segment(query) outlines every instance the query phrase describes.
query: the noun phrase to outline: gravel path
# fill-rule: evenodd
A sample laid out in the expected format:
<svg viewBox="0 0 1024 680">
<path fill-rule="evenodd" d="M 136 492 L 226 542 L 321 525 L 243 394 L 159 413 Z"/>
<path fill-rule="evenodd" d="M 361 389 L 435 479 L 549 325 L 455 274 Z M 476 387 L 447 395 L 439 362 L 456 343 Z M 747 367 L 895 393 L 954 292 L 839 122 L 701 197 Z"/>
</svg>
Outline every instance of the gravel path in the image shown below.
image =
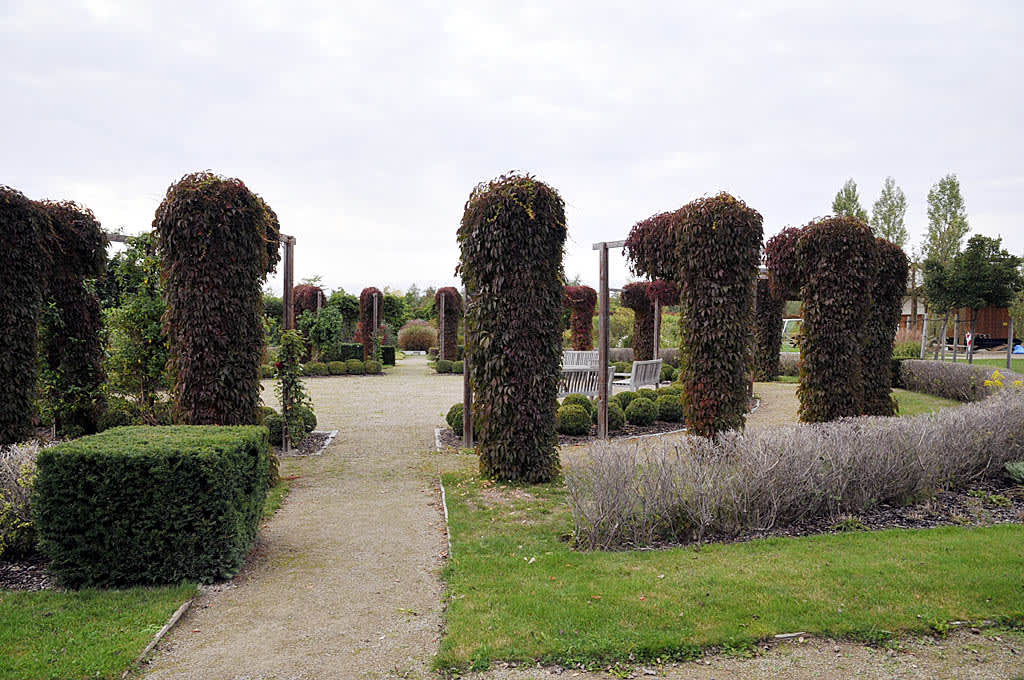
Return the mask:
<svg viewBox="0 0 1024 680">
<path fill-rule="evenodd" d="M 434 444 L 431 423 L 440 424 L 442 411 L 461 398 L 462 377 L 429 375 L 424 358 L 403 360 L 389 375 L 306 379 L 319 419 L 318 429 L 340 429 L 337 439 L 322 456 L 282 461 L 282 475 L 298 476 L 282 508 L 261 531 L 261 542 L 241 575 L 229 584 L 207 589 L 164 642 L 145 672 L 146 678 L 293 679 L 428 677 L 440 635 L 442 588 L 439 578 L 446 542 L 437 491 L 437 456 L 428 452 Z M 272 387 L 268 381 L 264 399 L 273 402 Z"/>
</svg>

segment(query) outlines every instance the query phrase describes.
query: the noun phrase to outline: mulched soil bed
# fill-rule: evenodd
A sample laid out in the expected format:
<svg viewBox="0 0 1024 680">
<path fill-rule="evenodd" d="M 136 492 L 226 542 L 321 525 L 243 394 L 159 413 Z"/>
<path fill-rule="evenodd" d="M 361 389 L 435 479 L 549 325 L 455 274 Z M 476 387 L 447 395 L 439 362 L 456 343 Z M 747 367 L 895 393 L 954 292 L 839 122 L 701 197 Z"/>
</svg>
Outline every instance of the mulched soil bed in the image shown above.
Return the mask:
<svg viewBox="0 0 1024 680">
<path fill-rule="evenodd" d="M 41 556 L 26 560 L 9 562 L 0 560 L 0 590 L 41 591 L 55 588 L 55 584 L 46 572 L 47 561 Z"/>
<path fill-rule="evenodd" d="M 967 526 L 976 527 L 1010 523 L 1024 524 L 1024 486 L 1015 486 L 1004 480 L 977 481 L 968 489 L 956 491 L 942 490 L 932 497 L 916 504 L 905 506 L 880 505 L 869 510 L 837 519 L 822 518 L 764 531 L 755 531 L 732 537 L 706 536 L 705 542 L 731 543 L 769 537 L 793 537 L 858 530 L 911 529 L 924 529 L 942 526 Z"/>
<path fill-rule="evenodd" d="M 311 433 L 298 445 L 292 447 L 288 453 L 284 453 L 280 446 L 271 446 L 271 451 L 279 458 L 299 457 L 313 455 L 320 453 L 331 434 L 327 432 L 316 431 Z"/>
</svg>

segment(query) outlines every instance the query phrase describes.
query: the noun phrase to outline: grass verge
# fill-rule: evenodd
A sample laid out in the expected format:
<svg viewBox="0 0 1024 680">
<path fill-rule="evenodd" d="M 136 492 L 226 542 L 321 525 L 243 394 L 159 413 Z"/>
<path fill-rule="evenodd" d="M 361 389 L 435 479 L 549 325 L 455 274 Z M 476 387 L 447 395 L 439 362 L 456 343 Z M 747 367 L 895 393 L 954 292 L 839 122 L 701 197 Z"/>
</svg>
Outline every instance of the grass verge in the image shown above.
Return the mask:
<svg viewBox="0 0 1024 680">
<path fill-rule="evenodd" d="M 931 395 L 896 388 L 892 390 L 892 396 L 896 399 L 899 408 L 898 415 L 903 416 L 910 416 L 935 412 L 942 408 L 960 406 L 960 402 Z"/>
<path fill-rule="evenodd" d="M 975 357 L 972 364 L 991 367 L 994 369 L 999 369 L 1002 371 L 1006 371 L 1006 362 L 1005 357 L 999 358 L 983 358 Z M 1011 370 L 1017 373 L 1024 374 L 1024 358 L 1011 358 Z M 967 363 L 966 358 L 961 355 L 958 359 L 958 363 Z M 945 361 L 952 362 L 951 356 L 947 354 Z M 930 356 L 925 357 L 930 359 Z"/>
<path fill-rule="evenodd" d="M 264 505 L 262 518 L 265 521 L 271 518 L 275 512 L 279 509 L 290 491 L 290 480 L 286 478 L 281 478 L 276 485 L 269 489 Z"/>
<path fill-rule="evenodd" d="M 0 680 L 32 678 L 42 680 L 56 679 L 67 680 L 120 677 L 179 606 L 197 592 L 194 585 L 188 584 L 175 587 L 139 588 L 120 590 L 100 590 L 21 592 L 0 590 Z"/>
<path fill-rule="evenodd" d="M 950 620 L 982 618 L 1019 621 L 1024 612 L 1024 554 L 1004 548 L 1024 542 L 1024 526 L 1008 525 L 974 529 L 957 527 L 920 531 L 863 532 L 648 551 L 578 553 L 559 537 L 571 532 L 571 521 L 562 486 L 506 487 L 490 485 L 467 473 L 445 474 L 454 555 L 444 571 L 449 593 L 446 632 L 435 664 L 440 668 L 483 669 L 496 659 L 596 665 L 629 660 L 678 660 L 698 656 L 708 647 L 742 651 L 772 634 L 801 631 L 839 638 L 880 641 L 896 633 L 940 631 Z"/>
</svg>

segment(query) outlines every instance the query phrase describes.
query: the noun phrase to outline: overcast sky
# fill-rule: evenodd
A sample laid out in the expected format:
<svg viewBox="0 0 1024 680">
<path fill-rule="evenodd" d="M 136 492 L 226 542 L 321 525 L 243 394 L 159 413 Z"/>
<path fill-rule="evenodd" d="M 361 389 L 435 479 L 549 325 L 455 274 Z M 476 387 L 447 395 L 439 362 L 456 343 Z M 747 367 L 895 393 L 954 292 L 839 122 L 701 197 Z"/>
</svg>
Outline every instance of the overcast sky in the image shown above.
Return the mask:
<svg viewBox="0 0 1024 680">
<path fill-rule="evenodd" d="M 596 286 L 598 262 L 591 243 L 624 238 L 635 221 L 724 189 L 762 213 L 766 237 L 829 212 L 832 199 L 847 178 L 854 178 L 867 211 L 890 174 L 907 194 L 910 247 L 917 247 L 925 230 L 927 189 L 948 172 L 959 175 L 972 232 L 1001 237 L 1011 253 L 1024 254 L 1024 87 L 1024 3 L 1007 2 L 795 2 L 469 2 L 159 2 L 0 0 L 0 80 L 2 84 L 0 180 L 35 198 L 72 199 L 91 208 L 107 229 L 146 230 L 168 186 L 187 172 L 206 169 L 240 178 L 277 210 L 284 231 L 297 236 L 296 280 L 319 274 L 325 286 L 357 293 L 364 287 L 457 284 L 455 233 L 472 186 L 510 170 L 529 171 L 558 189 L 567 204 L 566 274 Z M 613 287 L 630 277 L 619 256 L 612 264 Z"/>
</svg>

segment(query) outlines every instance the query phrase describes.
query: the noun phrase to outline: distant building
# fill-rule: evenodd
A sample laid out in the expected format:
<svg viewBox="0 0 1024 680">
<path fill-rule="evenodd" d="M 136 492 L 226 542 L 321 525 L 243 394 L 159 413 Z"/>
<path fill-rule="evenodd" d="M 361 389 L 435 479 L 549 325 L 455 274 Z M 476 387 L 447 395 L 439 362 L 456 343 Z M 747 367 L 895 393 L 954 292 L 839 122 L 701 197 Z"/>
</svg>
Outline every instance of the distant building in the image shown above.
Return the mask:
<svg viewBox="0 0 1024 680">
<path fill-rule="evenodd" d="M 980 349 L 1006 344 L 1009 327 L 1009 310 L 1004 307 L 989 307 L 979 311 L 977 321 L 975 346 Z M 947 342 L 952 342 L 953 338 L 954 319 L 959 311 L 960 324 L 959 341 L 963 344 L 964 333 L 971 330 L 971 322 L 973 311 L 969 307 L 951 312 L 950 321 L 947 327 Z M 901 328 L 910 328 L 915 324 L 911 312 L 911 298 L 908 296 L 903 298 L 903 306 L 901 320 Z M 917 318 L 917 328 L 921 328 L 924 318 L 924 308 L 919 303 Z M 1019 342 L 1024 329 L 1014 328 L 1015 342 Z M 936 324 L 941 325 L 941 317 L 937 321 L 934 316 L 929 319 L 929 325 Z"/>
</svg>

